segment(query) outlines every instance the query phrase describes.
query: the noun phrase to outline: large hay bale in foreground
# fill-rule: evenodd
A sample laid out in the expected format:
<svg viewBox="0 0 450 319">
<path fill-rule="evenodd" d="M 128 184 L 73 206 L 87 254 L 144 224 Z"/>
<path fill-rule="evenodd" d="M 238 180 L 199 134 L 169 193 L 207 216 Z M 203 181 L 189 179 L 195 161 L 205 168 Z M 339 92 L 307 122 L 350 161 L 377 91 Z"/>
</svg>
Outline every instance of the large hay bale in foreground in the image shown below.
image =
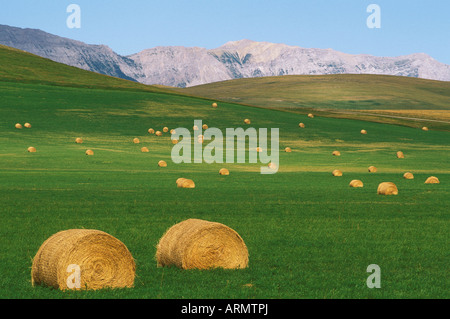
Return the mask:
<svg viewBox="0 0 450 319">
<path fill-rule="evenodd" d="M 429 176 L 425 182 L 425 184 L 439 184 L 440 182 L 438 178 L 434 176 L 430 176 L 430 178 Z"/>
<path fill-rule="evenodd" d="M 299 123 L 299 127 L 301 128 L 305 128 L 305 124 L 303 123 Z"/>
<path fill-rule="evenodd" d="M 35 147 L 30 147 L 26 150 L 31 153 L 35 153 L 37 151 Z"/>
<path fill-rule="evenodd" d="M 377 172 L 377 168 L 374 166 L 369 166 L 368 171 L 371 172 Z"/>
<path fill-rule="evenodd" d="M 20 123 L 16 123 L 18 124 L 15 124 L 15 128 L 20 129 L 22 129 L 23 128 L 21 124 Z"/>
<path fill-rule="evenodd" d="M 338 151 L 333 151 L 332 155 L 335 156 L 339 156 L 342 154 Z"/>
<path fill-rule="evenodd" d="M 150 150 L 146 147 L 142 147 L 141 150 L 141 152 L 146 153 L 150 152 L 148 151 Z"/>
<path fill-rule="evenodd" d="M 86 150 L 85 154 L 89 156 L 95 155 L 93 154 L 95 153 L 91 150 Z"/>
<path fill-rule="evenodd" d="M 75 141 L 75 143 L 80 144 L 84 143 L 83 142 L 82 138 L 76 138 Z"/>
<path fill-rule="evenodd" d="M 26 128 L 31 128 L 32 127 L 30 123 L 25 123 L 24 126 Z"/>
<path fill-rule="evenodd" d="M 184 178 L 178 178 L 176 182 L 178 188 L 195 188 L 195 184 L 193 180 Z"/>
<path fill-rule="evenodd" d="M 402 151 L 398 151 L 396 155 L 397 155 L 397 158 L 401 159 L 405 158 L 404 153 Z"/>
<path fill-rule="evenodd" d="M 406 172 L 405 174 L 404 172 L 403 178 L 406 179 L 414 179 L 414 175 L 412 173 L 408 172 Z"/>
<path fill-rule="evenodd" d="M 220 223 L 207 221 L 198 219 L 188 219 L 169 228 L 159 241 L 157 248 L 156 257 L 158 266 L 175 266 L 182 269 L 212 269 L 216 268 L 233 269 L 240 269 L 248 267 L 248 250 L 243 240 L 237 232 L 227 226 Z"/>
<path fill-rule="evenodd" d="M 161 160 L 158 162 L 158 166 L 161 167 L 167 167 L 167 163 L 163 160 Z"/>
<path fill-rule="evenodd" d="M 363 187 L 363 182 L 360 180 L 352 180 L 349 185 L 351 187 L 357 188 L 358 187 Z"/>
<path fill-rule="evenodd" d="M 384 183 L 380 183 L 377 190 L 377 194 L 382 195 L 398 195 L 398 191 L 397 187 L 394 183 L 390 182 L 382 182 Z"/>
<path fill-rule="evenodd" d="M 63 290 L 70 289 L 82 289 L 93 290 L 105 288 L 122 288 L 134 286 L 135 270 L 135 261 L 126 246 L 116 238 L 102 231 L 89 229 L 71 229 L 56 233 L 46 240 L 39 249 L 33 260 L 31 273 L 32 285 L 44 285 Z M 75 286 L 77 273 L 73 273 L 73 264 L 79 269 L 79 287 Z"/>
<path fill-rule="evenodd" d="M 219 174 L 222 175 L 229 175 L 229 170 L 225 168 L 223 168 L 219 170 Z"/>
<path fill-rule="evenodd" d="M 341 171 L 336 169 L 336 171 L 335 169 L 332 173 L 333 176 L 337 176 L 338 177 L 343 175 Z"/>
<path fill-rule="evenodd" d="M 367 134 L 367 131 L 363 129 L 362 131 L 361 129 L 361 134 Z"/>
</svg>

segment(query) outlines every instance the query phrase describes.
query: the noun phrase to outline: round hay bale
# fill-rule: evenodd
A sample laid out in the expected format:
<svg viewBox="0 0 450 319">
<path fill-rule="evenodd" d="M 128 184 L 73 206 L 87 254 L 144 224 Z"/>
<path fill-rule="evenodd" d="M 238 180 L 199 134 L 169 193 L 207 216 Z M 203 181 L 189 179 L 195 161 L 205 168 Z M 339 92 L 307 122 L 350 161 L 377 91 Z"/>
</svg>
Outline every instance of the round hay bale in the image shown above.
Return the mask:
<svg viewBox="0 0 450 319">
<path fill-rule="evenodd" d="M 219 107 L 218 106 L 218 104 L 214 102 L 213 104 L 212 102 L 212 107 L 215 108 Z"/>
<path fill-rule="evenodd" d="M 146 147 L 142 147 L 141 150 L 141 152 L 146 153 L 150 152 L 148 151 L 150 150 Z"/>
<path fill-rule="evenodd" d="M 367 131 L 363 129 L 362 131 L 361 129 L 361 134 L 367 134 Z"/>
<path fill-rule="evenodd" d="M 414 175 L 412 173 L 408 172 L 406 172 L 405 174 L 404 172 L 403 178 L 406 179 L 414 179 Z"/>
<path fill-rule="evenodd" d="M 332 173 L 333 176 L 337 176 L 338 177 L 343 175 L 341 171 L 336 169 L 336 171 L 335 169 Z"/>
<path fill-rule="evenodd" d="M 26 128 L 31 128 L 32 127 L 30 123 L 25 123 L 24 126 Z"/>
<path fill-rule="evenodd" d="M 35 153 L 36 152 L 36 148 L 34 147 L 30 147 L 26 150 L 31 153 Z"/>
<path fill-rule="evenodd" d="M 262 152 L 262 148 L 261 147 L 257 147 L 256 150 L 258 152 Z"/>
<path fill-rule="evenodd" d="M 172 144 L 174 144 L 174 145 L 178 143 L 180 141 L 176 139 L 172 139 Z"/>
<path fill-rule="evenodd" d="M 198 219 L 188 219 L 169 228 L 159 241 L 157 247 L 156 258 L 159 267 L 168 266 L 175 266 L 182 269 L 211 269 L 215 268 L 234 269 L 240 269 L 248 267 L 248 250 L 243 240 L 236 231 L 220 223 L 207 221 Z"/>
<path fill-rule="evenodd" d="M 229 175 L 229 170 L 225 168 L 223 168 L 219 170 L 219 174 L 222 175 Z"/>
<path fill-rule="evenodd" d="M 164 134 L 160 131 L 156 131 L 155 134 L 157 136 L 161 136 Z"/>
<path fill-rule="evenodd" d="M 401 159 L 405 158 L 405 157 L 402 151 L 398 151 L 396 155 L 397 155 L 397 158 Z"/>
<path fill-rule="evenodd" d="M 180 188 L 195 188 L 195 184 L 193 180 L 184 178 L 179 178 L 177 181 L 177 186 Z"/>
<path fill-rule="evenodd" d="M 156 131 L 152 128 L 151 127 L 148 131 L 149 134 L 154 134 L 155 132 Z"/>
<path fill-rule="evenodd" d="M 292 150 L 290 147 L 286 147 L 285 150 L 285 152 L 289 153 L 293 151 Z"/>
<path fill-rule="evenodd" d="M 203 124 L 202 127 L 203 130 L 207 130 L 208 129 L 208 125 L 207 124 Z"/>
<path fill-rule="evenodd" d="M 22 125 L 20 123 L 16 123 L 18 124 L 15 124 L 15 128 L 18 129 L 22 129 Z"/>
<path fill-rule="evenodd" d="M 194 125 L 193 128 L 194 131 L 199 130 L 198 126 L 196 125 Z"/>
<path fill-rule="evenodd" d="M 126 246 L 116 238 L 102 231 L 89 229 L 71 229 L 56 233 L 46 240 L 39 249 L 33 260 L 31 273 L 32 285 L 44 285 L 63 290 L 72 289 L 78 289 L 95 290 L 105 288 L 118 288 L 133 287 L 135 275 L 135 261 Z M 71 264 L 79 267 L 79 287 L 73 287 L 74 273 L 70 269 Z"/>
<path fill-rule="evenodd" d="M 305 124 L 303 123 L 299 123 L 299 127 L 301 128 L 305 128 Z"/>
<path fill-rule="evenodd" d="M 342 154 L 338 151 L 333 151 L 332 155 L 335 156 L 339 156 Z"/>
<path fill-rule="evenodd" d="M 426 126 L 422 127 L 423 132 L 424 131 L 428 131 L 429 130 L 428 127 L 424 127 Z"/>
<path fill-rule="evenodd" d="M 374 166 L 369 166 L 368 171 L 371 172 L 377 172 L 377 168 Z"/>
<path fill-rule="evenodd" d="M 276 170 L 277 169 L 277 165 L 274 163 L 272 162 L 268 164 L 269 169 Z"/>
<path fill-rule="evenodd" d="M 308 114 L 309 119 L 310 118 L 314 118 L 314 115 L 310 113 L 311 114 Z"/>
<path fill-rule="evenodd" d="M 171 129 L 170 132 L 170 134 L 175 134 L 176 133 L 175 129 Z"/>
<path fill-rule="evenodd" d="M 163 133 L 164 131 L 165 133 L 169 131 L 169 128 L 168 127 L 164 127 L 163 129 Z"/>
<path fill-rule="evenodd" d="M 244 122 L 246 124 L 251 124 L 251 121 L 249 119 L 245 119 Z"/>
<path fill-rule="evenodd" d="M 425 184 L 439 184 L 440 182 L 438 178 L 434 176 L 430 176 L 430 178 L 429 176 L 425 182 Z"/>
<path fill-rule="evenodd" d="M 349 185 L 351 187 L 357 188 L 358 187 L 363 187 L 363 182 L 360 180 L 352 180 Z"/>
<path fill-rule="evenodd" d="M 141 143 L 140 142 L 139 138 L 134 138 L 133 141 L 133 143 L 137 144 Z"/>
<path fill-rule="evenodd" d="M 199 143 L 203 143 L 204 141 L 204 136 L 203 135 L 199 135 L 197 138 L 197 142 Z"/>
<path fill-rule="evenodd" d="M 167 163 L 163 160 L 161 160 L 158 162 L 158 166 L 161 167 L 167 167 Z"/>
<path fill-rule="evenodd" d="M 89 156 L 95 155 L 93 154 L 95 153 L 91 150 L 86 150 L 85 154 Z"/>
<path fill-rule="evenodd" d="M 398 191 L 397 187 L 394 183 L 390 182 L 382 182 L 384 183 L 380 183 L 377 190 L 377 194 L 382 195 L 398 195 Z"/>
<path fill-rule="evenodd" d="M 80 138 L 76 138 L 75 141 L 75 143 L 80 144 L 84 143 L 82 142 L 84 141 Z"/>
</svg>

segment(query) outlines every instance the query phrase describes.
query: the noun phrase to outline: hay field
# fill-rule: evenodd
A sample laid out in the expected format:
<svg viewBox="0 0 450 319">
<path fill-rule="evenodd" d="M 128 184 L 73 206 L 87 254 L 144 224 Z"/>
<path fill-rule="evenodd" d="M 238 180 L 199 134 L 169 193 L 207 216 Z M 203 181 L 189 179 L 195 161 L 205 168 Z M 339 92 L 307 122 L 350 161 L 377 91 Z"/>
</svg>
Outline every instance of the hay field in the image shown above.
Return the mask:
<svg viewBox="0 0 450 319">
<path fill-rule="evenodd" d="M 355 120 L 316 117 L 221 102 L 217 108 L 210 107 L 214 101 L 172 94 L 115 88 L 75 87 L 9 80 L 0 82 L 0 265 L 0 298 L 145 298 L 165 299 L 200 298 L 449 298 L 447 268 L 448 270 L 450 177 L 449 156 L 450 133 Z M 136 263 L 136 277 L 133 288 L 91 291 L 64 291 L 31 285 L 32 260 L 42 243 L 52 235 L 63 229 L 100 229 L 126 244 Z M 260 164 L 174 164 L 169 156 L 173 146 L 168 132 L 159 137 L 148 133 L 149 128 L 192 128 L 194 119 L 201 119 L 212 128 L 242 127 L 244 118 L 251 119 L 251 128 L 280 128 L 280 156 L 279 173 L 272 175 L 260 175 Z M 158 267 L 155 256 L 158 242 L 168 228 L 190 218 L 217 222 L 229 226 L 243 238 L 249 254 L 248 267 L 244 269 L 185 270 L 174 267 Z M 382 270 L 381 289 L 368 289 L 366 267 L 377 263 Z M 377 195 L 377 186 L 383 182 L 393 182 L 398 187 L 399 195 Z M 178 188 L 175 182 L 180 177 L 195 180 L 195 189 Z M 349 183 L 356 178 L 364 183 L 363 188 L 350 188 Z M 429 175 L 438 177 L 441 184 L 424 184 Z M 14 124 L 27 122 L 33 126 L 29 129 L 15 129 Z M 223 177 L 217 172 L 222 168 L 228 168 L 231 174 Z M 414 180 L 403 179 L 404 172 L 414 173 Z M 336 169 L 342 170 L 342 177 L 333 177 L 331 172 Z M 156 165 L 162 159 L 169 165 L 162 169 Z M 38 149 L 36 153 L 26 152 L 31 144 Z M 373 164 L 378 171 L 372 174 L 366 169 Z M 406 156 L 398 160 L 396 154 L 400 149 Z M 94 150 L 94 156 L 85 156 L 86 149 Z M 77 137 L 83 137 L 83 144 L 74 143 Z M 337 148 L 342 156 L 330 155 Z M 140 152 L 143 146 L 148 147 L 149 153 Z M 161 110 L 171 109 L 175 117 Z M 140 145 L 131 141 L 136 137 L 140 139 Z M 282 151 L 287 147 L 293 148 L 291 153 Z M 299 128 L 299 122 L 306 123 L 306 128 Z M 361 129 L 367 129 L 368 135 L 360 134 Z"/>
</svg>

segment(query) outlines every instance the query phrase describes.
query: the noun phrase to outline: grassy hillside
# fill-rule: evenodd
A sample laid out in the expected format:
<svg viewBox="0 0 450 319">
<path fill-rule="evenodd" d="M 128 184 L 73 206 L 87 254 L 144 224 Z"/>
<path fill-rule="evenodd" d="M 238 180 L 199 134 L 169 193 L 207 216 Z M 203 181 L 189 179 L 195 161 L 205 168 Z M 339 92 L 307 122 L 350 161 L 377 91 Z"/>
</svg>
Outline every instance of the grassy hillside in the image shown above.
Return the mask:
<svg viewBox="0 0 450 319">
<path fill-rule="evenodd" d="M 419 127 L 425 125 L 432 126 L 439 129 L 450 129 L 450 82 L 435 81 L 415 78 L 377 75 L 344 75 L 294 76 L 267 77 L 247 79 L 241 79 L 214 83 L 183 89 L 173 89 L 176 91 L 230 102 L 234 102 L 270 108 L 282 108 L 286 111 L 298 112 L 304 114 L 312 111 L 322 115 L 346 118 L 356 118 L 366 120 L 399 124 Z M 405 119 L 377 115 L 389 115 L 395 111 L 403 111 L 402 115 Z M 440 110 L 438 115 L 428 110 Z M 443 120 L 442 113 L 446 115 Z"/>
<path fill-rule="evenodd" d="M 448 262 L 450 176 L 449 157 L 450 133 L 354 120 L 321 117 L 309 118 L 304 115 L 225 102 L 213 109 L 209 100 L 148 90 L 134 90 L 134 83 L 97 75 L 90 75 L 68 67 L 66 75 L 51 72 L 48 65 L 39 69 L 25 63 L 16 71 L 0 63 L 0 177 L 0 298 L 291 298 L 450 298 L 445 272 Z M 31 262 L 42 243 L 56 232 L 73 228 L 90 228 L 102 230 L 121 240 L 132 253 L 137 265 L 135 287 L 129 289 L 67 292 L 41 287 L 31 287 Z M 243 118 L 250 118 L 254 128 L 280 128 L 280 169 L 276 175 L 260 175 L 260 163 L 174 164 L 171 159 L 172 145 L 169 132 L 160 137 L 147 133 L 148 128 L 192 128 L 194 119 L 202 119 L 205 124 L 222 129 L 243 126 Z M 222 223 L 238 231 L 249 249 L 249 268 L 241 270 L 184 271 L 176 268 L 157 268 L 155 257 L 157 241 L 169 227 L 188 218 L 198 218 Z M 366 285 L 369 264 L 378 264 L 382 272 L 382 289 L 369 289 Z M 377 196 L 377 185 L 385 181 L 395 182 L 399 189 L 398 196 Z M 178 189 L 175 182 L 178 177 L 192 178 L 197 186 L 193 189 Z M 352 179 L 362 179 L 364 188 L 352 189 L 348 185 Z M 13 62 L 20 67 L 24 53 L 13 54 L 8 51 Z M 433 185 L 423 184 L 429 175 L 437 176 L 442 183 Z M 41 82 L 58 77 L 62 80 L 59 86 Z M 415 174 L 415 180 L 406 180 L 401 177 L 407 170 Z M 15 129 L 14 124 L 31 122 L 32 128 Z M 221 166 L 230 169 L 230 176 L 219 176 Z M 343 170 L 343 177 L 333 177 L 330 172 L 335 169 Z M 165 169 L 156 165 L 161 158 L 169 163 Z M 368 165 L 376 165 L 378 173 L 367 172 Z M 396 159 L 398 149 L 405 153 L 405 159 Z M 92 149 L 95 156 L 85 156 L 85 149 Z M 28 146 L 36 147 L 37 153 L 27 153 Z M 141 146 L 148 146 L 150 153 L 141 153 Z M 293 153 L 282 152 L 286 146 L 292 147 Z M 84 144 L 75 144 L 76 137 L 83 138 Z M 340 157 L 330 155 L 335 150 L 342 152 Z M 106 80 L 118 81 L 105 88 Z M 133 144 L 134 137 L 140 138 L 141 144 Z M 360 135 L 360 129 L 367 129 L 368 135 Z M 305 122 L 305 129 L 298 128 L 299 122 Z M 0 60 L 5 58 L 5 51 L 0 51 Z M 49 72 L 45 77 L 39 72 Z"/>
</svg>

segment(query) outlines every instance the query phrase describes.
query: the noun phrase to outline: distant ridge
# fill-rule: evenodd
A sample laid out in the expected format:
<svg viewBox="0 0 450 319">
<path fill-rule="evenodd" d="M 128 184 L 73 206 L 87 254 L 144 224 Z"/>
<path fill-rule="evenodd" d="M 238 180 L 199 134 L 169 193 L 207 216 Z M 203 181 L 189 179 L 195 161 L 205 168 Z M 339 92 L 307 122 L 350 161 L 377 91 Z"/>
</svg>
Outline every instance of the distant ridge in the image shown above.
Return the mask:
<svg viewBox="0 0 450 319">
<path fill-rule="evenodd" d="M 450 66 L 439 62 L 425 53 L 417 53 L 396 57 L 379 57 L 367 55 L 352 55 L 329 49 L 311 49 L 266 42 L 257 42 L 250 40 L 231 41 L 218 48 L 209 50 L 204 48 L 175 46 L 150 48 L 128 56 L 121 56 L 105 45 L 92 45 L 54 35 L 35 29 L 23 29 L 0 24 L 0 44 L 20 49 L 58 62 L 99 73 L 147 84 L 152 84 L 176 87 L 188 87 L 232 79 L 288 75 L 362 74 L 392 75 L 446 81 L 450 81 Z"/>
</svg>

